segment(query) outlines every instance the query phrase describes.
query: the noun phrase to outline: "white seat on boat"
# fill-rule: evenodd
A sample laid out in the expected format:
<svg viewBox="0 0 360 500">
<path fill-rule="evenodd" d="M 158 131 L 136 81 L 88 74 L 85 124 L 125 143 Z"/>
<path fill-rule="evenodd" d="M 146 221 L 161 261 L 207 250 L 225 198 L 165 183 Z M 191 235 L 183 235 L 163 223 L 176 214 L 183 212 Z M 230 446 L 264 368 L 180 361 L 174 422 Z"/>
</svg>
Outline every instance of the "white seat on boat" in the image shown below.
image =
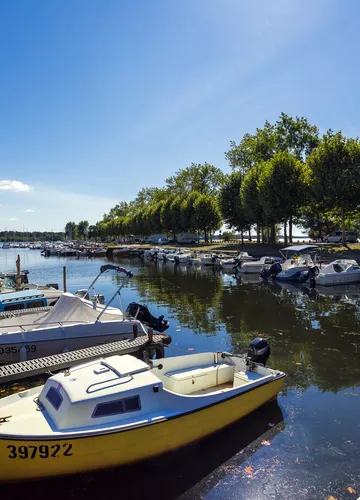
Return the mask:
<svg viewBox="0 0 360 500">
<path fill-rule="evenodd" d="M 253 371 L 243 370 L 242 371 L 236 372 L 234 375 L 234 387 L 236 387 L 250 383 L 258 380 L 265 377 L 265 376 Z"/>
<path fill-rule="evenodd" d="M 180 369 L 165 373 L 166 378 L 165 386 L 168 390 L 182 394 L 190 394 L 197 391 L 220 385 L 233 380 L 234 374 L 234 366 L 226 363 L 220 364 L 212 364 L 195 367 Z"/>
</svg>

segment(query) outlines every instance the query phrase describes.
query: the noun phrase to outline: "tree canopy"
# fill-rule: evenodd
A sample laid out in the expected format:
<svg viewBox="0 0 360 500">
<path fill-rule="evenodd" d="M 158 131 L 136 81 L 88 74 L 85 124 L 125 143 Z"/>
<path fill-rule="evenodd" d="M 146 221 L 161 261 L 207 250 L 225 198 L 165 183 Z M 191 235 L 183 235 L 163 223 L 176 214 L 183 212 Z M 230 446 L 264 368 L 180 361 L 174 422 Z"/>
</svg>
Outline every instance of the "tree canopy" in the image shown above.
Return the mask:
<svg viewBox="0 0 360 500">
<path fill-rule="evenodd" d="M 233 172 L 226 174 L 217 167 L 208 163 L 193 163 L 165 179 L 162 187 L 142 187 L 132 201 L 121 201 L 93 226 L 86 228 L 85 234 L 100 238 L 111 238 L 133 234 L 142 236 L 161 232 L 174 235 L 178 233 L 196 231 L 206 237 L 225 224 L 229 229 L 242 232 L 256 226 L 258 239 L 274 241 L 276 234 L 275 224 L 284 223 L 284 234 L 286 239 L 288 226 L 290 243 L 292 239 L 291 229 L 293 222 L 304 227 L 315 237 L 334 229 L 341 223 L 344 233 L 346 227 L 356 227 L 355 222 L 360 191 L 360 148 L 358 139 L 345 138 L 340 132 L 329 132 L 319 139 L 318 127 L 312 124 L 304 117 L 292 117 L 282 112 L 276 122 L 267 121 L 253 132 L 244 134 L 239 142 L 230 141 L 230 149 L 224 154 Z M 65 230 L 67 236 L 77 234 L 85 238 L 82 224 L 68 223 Z"/>
<path fill-rule="evenodd" d="M 317 148 L 313 150 L 308 159 L 308 163 L 310 170 L 310 186 L 312 194 L 322 208 L 337 213 L 341 220 L 343 236 L 343 244 L 346 244 L 345 226 L 346 214 L 357 209 L 359 205 L 360 195 L 360 144 L 358 139 L 347 138 L 343 136 L 341 132 L 334 133 L 330 130 L 323 137 Z"/>
</svg>

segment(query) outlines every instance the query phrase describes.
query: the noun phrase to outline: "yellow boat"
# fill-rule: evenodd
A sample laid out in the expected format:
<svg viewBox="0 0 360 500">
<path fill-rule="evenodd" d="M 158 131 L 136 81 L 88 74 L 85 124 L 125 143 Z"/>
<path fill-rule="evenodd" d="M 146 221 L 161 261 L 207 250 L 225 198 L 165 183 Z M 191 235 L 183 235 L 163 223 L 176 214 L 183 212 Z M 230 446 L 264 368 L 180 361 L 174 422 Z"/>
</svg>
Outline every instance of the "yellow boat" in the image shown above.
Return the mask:
<svg viewBox="0 0 360 500">
<path fill-rule="evenodd" d="M 277 396 L 283 385 L 285 373 L 265 367 L 270 350 L 267 341 L 256 339 L 251 343 L 247 356 L 237 356 L 223 352 L 195 354 L 156 360 L 148 364 L 129 355 L 115 356 L 86 363 L 49 378 L 44 386 L 34 388 L 0 399 L 0 481 L 14 481 L 76 473 L 135 462 L 173 450 L 200 439 L 232 423 Z"/>
</svg>

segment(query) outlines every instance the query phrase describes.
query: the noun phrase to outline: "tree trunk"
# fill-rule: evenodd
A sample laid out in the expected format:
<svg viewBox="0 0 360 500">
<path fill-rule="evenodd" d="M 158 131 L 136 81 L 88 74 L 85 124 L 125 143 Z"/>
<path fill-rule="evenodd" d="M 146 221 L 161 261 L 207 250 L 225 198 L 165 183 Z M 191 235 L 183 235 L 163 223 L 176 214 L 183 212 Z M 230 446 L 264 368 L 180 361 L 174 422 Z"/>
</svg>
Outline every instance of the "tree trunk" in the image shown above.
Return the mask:
<svg viewBox="0 0 360 500">
<path fill-rule="evenodd" d="M 272 223 L 271 226 L 271 244 L 276 243 L 276 230 L 275 223 Z"/>
<path fill-rule="evenodd" d="M 205 243 L 208 243 L 208 238 L 207 231 L 208 230 L 204 229 L 204 239 Z"/>
<path fill-rule="evenodd" d="M 244 243 L 244 238 L 243 231 L 241 231 L 241 241 L 243 245 Z"/>
<path fill-rule="evenodd" d="M 260 226 L 258 223 L 256 227 L 257 237 L 257 242 L 259 245 L 260 241 Z"/>
<path fill-rule="evenodd" d="M 343 246 L 347 247 L 346 242 L 346 235 L 345 220 L 345 216 L 344 209 L 345 208 L 341 207 L 341 215 L 342 233 L 342 242 Z"/>
<path fill-rule="evenodd" d="M 263 225 L 261 225 L 261 236 L 262 242 L 264 245 L 265 241 L 265 230 Z"/>
<path fill-rule="evenodd" d="M 323 241 L 322 225 L 322 222 L 319 222 L 319 238 L 322 243 Z"/>
<path fill-rule="evenodd" d="M 252 241 L 251 236 L 251 226 L 249 226 L 249 242 L 251 242 Z"/>
<path fill-rule="evenodd" d="M 267 224 L 266 229 L 266 243 L 269 244 L 269 227 Z"/>
<path fill-rule="evenodd" d="M 287 232 L 287 222 L 285 219 L 284 224 L 284 245 L 286 246 L 288 245 Z"/>
<path fill-rule="evenodd" d="M 290 216 L 289 221 L 289 242 L 291 243 L 293 242 L 292 231 L 292 222 L 293 220 L 292 216 Z"/>
</svg>

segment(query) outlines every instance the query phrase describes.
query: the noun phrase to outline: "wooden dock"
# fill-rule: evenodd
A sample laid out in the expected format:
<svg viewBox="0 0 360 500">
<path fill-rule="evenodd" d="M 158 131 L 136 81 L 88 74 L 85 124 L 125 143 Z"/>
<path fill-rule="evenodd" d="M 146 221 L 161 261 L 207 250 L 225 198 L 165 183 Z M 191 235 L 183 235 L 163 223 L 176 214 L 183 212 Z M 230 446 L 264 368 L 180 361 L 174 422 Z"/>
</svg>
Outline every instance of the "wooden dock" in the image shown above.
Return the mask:
<svg viewBox="0 0 360 500">
<path fill-rule="evenodd" d="M 93 360 L 100 357 L 105 357 L 113 355 L 133 354 L 138 353 L 149 344 L 149 337 L 146 335 L 132 339 L 115 342 L 68 352 L 31 360 L 0 366 L 0 384 L 30 377 L 41 374 L 64 369 L 77 364 Z M 151 344 L 162 344 L 165 339 L 169 335 L 155 334 L 154 333 Z"/>
</svg>

